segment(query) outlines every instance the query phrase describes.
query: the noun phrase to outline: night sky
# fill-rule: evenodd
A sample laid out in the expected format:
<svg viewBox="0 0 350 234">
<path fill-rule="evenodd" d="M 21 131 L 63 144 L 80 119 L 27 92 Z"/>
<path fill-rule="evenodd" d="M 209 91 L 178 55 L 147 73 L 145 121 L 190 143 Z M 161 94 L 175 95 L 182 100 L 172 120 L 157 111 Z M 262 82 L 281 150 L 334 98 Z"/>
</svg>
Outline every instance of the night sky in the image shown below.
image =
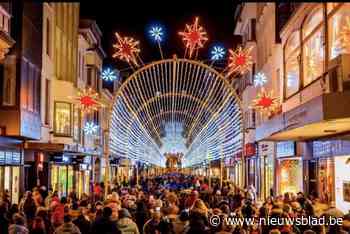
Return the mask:
<svg viewBox="0 0 350 234">
<path fill-rule="evenodd" d="M 233 32 L 235 2 L 231 0 L 202 1 L 194 0 L 157 1 L 153 0 L 146 1 L 140 0 L 116 0 L 112 1 L 101 1 L 100 5 L 97 1 L 81 1 L 81 18 L 95 19 L 103 34 L 102 43 L 105 51 L 108 57 L 104 64 L 114 64 L 118 69 L 124 69 L 128 67 L 127 63 L 119 62 L 116 65 L 111 58 L 114 50 L 112 44 L 116 41 L 114 33 L 118 32 L 123 36 L 131 36 L 140 41 L 141 57 L 145 63 L 160 59 L 160 56 L 156 44 L 151 41 L 147 33 L 147 26 L 157 23 L 163 25 L 166 31 L 166 37 L 162 45 L 163 52 L 167 58 L 171 57 L 175 52 L 179 57 L 183 57 L 184 51 L 184 47 L 178 32 L 185 28 L 185 23 L 192 23 L 195 16 L 200 16 L 199 23 L 204 26 L 209 36 L 209 40 L 203 49 L 201 49 L 199 55 L 201 59 L 207 59 L 210 46 L 216 43 L 221 43 L 228 48 L 232 48 L 235 43 Z"/>
</svg>

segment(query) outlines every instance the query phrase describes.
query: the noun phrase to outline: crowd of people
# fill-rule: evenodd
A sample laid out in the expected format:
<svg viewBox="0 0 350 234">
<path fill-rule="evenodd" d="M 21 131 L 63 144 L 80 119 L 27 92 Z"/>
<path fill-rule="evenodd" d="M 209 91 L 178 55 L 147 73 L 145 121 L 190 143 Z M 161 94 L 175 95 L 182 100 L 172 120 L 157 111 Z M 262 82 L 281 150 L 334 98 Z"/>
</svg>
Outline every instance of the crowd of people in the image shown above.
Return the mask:
<svg viewBox="0 0 350 234">
<path fill-rule="evenodd" d="M 46 191 L 45 187 L 36 188 L 31 191 L 27 191 L 18 204 L 12 204 L 6 194 L 2 198 L 0 204 L 0 234 L 8 234 L 96 234 L 182 234 L 223 234 L 230 233 L 275 234 L 282 233 L 286 234 L 341 233 L 350 233 L 350 214 L 344 214 L 335 208 L 334 204 L 322 205 L 316 197 L 306 196 L 302 193 L 294 194 L 287 193 L 282 196 L 269 197 L 261 203 L 257 198 L 254 186 L 250 186 L 245 190 L 240 189 L 229 182 L 224 182 L 220 188 L 219 182 L 209 186 L 205 178 L 201 178 L 179 174 L 167 174 L 162 176 L 141 179 L 140 185 L 132 186 L 126 186 L 116 183 L 107 187 L 102 184 L 95 185 L 91 196 L 83 195 L 79 198 L 75 192 L 71 191 L 67 197 L 59 197 L 57 191 Z M 276 225 L 262 224 L 237 224 L 225 222 L 228 217 L 245 218 L 266 218 L 270 217 L 287 218 L 303 217 L 335 217 L 344 219 L 342 225 L 298 225 L 285 223 Z M 219 222 L 210 222 L 214 216 L 219 218 Z"/>
</svg>

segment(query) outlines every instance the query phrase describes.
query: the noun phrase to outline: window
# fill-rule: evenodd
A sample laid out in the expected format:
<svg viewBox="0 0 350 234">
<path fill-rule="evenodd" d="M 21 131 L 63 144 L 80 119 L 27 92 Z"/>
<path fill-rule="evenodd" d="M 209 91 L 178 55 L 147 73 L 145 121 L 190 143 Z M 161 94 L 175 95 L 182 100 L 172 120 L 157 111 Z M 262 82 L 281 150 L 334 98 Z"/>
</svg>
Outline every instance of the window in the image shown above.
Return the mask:
<svg viewBox="0 0 350 234">
<path fill-rule="evenodd" d="M 93 73 L 92 67 L 88 67 L 87 70 L 87 86 L 92 86 L 92 71 Z"/>
<path fill-rule="evenodd" d="M 12 55 L 6 57 L 5 61 L 3 66 L 1 66 L 0 71 L 2 75 L 2 79 L 0 79 L 1 80 L 3 80 L 3 96 L 2 105 L 7 106 L 14 106 L 16 103 L 16 58 Z"/>
<path fill-rule="evenodd" d="M 45 81 L 45 113 L 44 120 L 46 125 L 49 125 L 50 119 L 50 81 L 51 80 L 47 79 Z"/>
<path fill-rule="evenodd" d="M 51 56 L 51 33 L 50 29 L 51 29 L 50 25 L 50 21 L 47 17 L 46 24 L 46 53 L 50 58 Z"/>
<path fill-rule="evenodd" d="M 73 137 L 75 142 L 79 142 L 80 140 L 80 132 L 81 126 L 80 122 L 81 122 L 80 112 L 81 114 L 80 109 L 76 108 L 74 108 L 74 112 L 73 121 L 74 121 L 73 126 Z"/>
<path fill-rule="evenodd" d="M 350 53 L 350 42 L 348 39 L 350 31 L 350 4 L 346 3 L 340 7 L 336 12 L 333 12 L 328 21 L 328 31 L 329 53 L 329 59 L 333 59 L 340 54 Z M 328 4 L 327 9 L 329 10 Z"/>
<path fill-rule="evenodd" d="M 322 75 L 324 66 L 324 60 L 325 56 L 324 49 L 324 41 L 323 32 L 324 28 L 323 19 L 323 8 L 319 8 L 307 17 L 302 29 L 303 33 L 303 86 L 307 85 Z"/>
<path fill-rule="evenodd" d="M 54 109 L 54 117 L 55 115 L 54 122 L 54 131 L 55 135 L 61 136 L 65 136 L 70 137 L 71 135 L 72 115 L 72 106 L 70 103 L 62 102 L 55 102 Z"/>
<path fill-rule="evenodd" d="M 292 95 L 298 91 L 299 90 L 300 76 L 299 70 L 300 70 L 299 60 L 300 54 L 300 41 L 299 39 L 300 33 L 299 31 L 295 31 L 289 38 L 286 44 L 285 49 L 285 82 L 286 97 L 288 97 Z"/>
</svg>

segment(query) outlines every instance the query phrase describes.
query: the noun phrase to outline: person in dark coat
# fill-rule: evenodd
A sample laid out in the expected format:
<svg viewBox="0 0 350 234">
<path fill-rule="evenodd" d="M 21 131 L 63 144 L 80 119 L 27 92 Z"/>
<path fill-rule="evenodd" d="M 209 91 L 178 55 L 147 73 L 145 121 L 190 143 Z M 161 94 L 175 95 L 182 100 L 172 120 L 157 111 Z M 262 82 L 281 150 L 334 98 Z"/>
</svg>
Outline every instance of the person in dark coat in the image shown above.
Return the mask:
<svg viewBox="0 0 350 234">
<path fill-rule="evenodd" d="M 106 207 L 103 209 L 102 216 L 95 220 L 95 222 L 93 222 L 91 229 L 91 234 L 121 234 L 121 233 L 118 229 L 116 223 L 111 220 L 112 210 L 110 207 Z"/>
<path fill-rule="evenodd" d="M 89 234 L 90 232 L 91 223 L 86 217 L 84 214 L 84 212 L 86 208 L 84 207 L 80 207 L 79 212 L 80 212 L 79 216 L 72 222 L 80 229 L 81 234 Z"/>
<path fill-rule="evenodd" d="M 3 202 L 0 202 L 0 233 L 8 233 L 8 229 L 10 221 L 9 220 L 7 217 L 7 203 Z"/>
</svg>

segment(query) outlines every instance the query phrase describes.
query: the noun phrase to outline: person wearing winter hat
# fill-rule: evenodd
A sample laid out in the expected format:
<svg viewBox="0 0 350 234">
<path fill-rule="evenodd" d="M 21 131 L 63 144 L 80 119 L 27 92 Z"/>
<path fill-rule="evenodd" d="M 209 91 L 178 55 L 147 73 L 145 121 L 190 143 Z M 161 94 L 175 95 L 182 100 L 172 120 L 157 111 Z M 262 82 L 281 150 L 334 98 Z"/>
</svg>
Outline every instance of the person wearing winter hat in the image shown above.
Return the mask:
<svg viewBox="0 0 350 234">
<path fill-rule="evenodd" d="M 117 226 L 119 230 L 120 230 L 122 234 L 139 234 L 139 231 L 137 226 L 135 222 L 131 219 L 131 215 L 129 211 L 127 209 L 123 208 L 119 211 L 119 219 L 117 223 Z"/>
</svg>

